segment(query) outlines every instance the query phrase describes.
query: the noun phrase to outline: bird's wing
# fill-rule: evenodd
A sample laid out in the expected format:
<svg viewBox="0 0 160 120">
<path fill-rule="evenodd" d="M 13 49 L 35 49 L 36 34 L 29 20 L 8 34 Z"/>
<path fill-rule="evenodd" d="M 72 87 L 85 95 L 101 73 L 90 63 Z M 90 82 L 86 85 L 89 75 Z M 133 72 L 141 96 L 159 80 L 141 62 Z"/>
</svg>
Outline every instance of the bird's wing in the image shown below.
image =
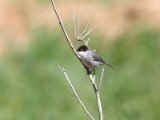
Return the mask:
<svg viewBox="0 0 160 120">
<path fill-rule="evenodd" d="M 103 59 L 94 52 L 92 52 L 93 60 L 96 61 L 104 63 L 106 63 Z"/>
<path fill-rule="evenodd" d="M 93 51 L 92 57 L 93 55 L 93 60 L 96 61 L 97 61 L 101 62 L 114 69 L 116 68 L 114 67 L 110 64 L 105 61 L 99 56 L 94 52 Z"/>
</svg>

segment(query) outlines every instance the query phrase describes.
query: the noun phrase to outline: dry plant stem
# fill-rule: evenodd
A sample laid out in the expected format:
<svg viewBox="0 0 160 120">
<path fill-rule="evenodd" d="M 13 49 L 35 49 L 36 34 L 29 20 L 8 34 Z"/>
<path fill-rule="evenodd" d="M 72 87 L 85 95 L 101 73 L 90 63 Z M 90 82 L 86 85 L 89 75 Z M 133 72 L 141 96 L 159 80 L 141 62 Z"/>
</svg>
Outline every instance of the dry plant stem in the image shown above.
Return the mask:
<svg viewBox="0 0 160 120">
<path fill-rule="evenodd" d="M 58 65 L 59 68 L 65 77 L 71 88 L 74 94 L 78 100 L 78 101 L 86 113 L 90 118 L 91 120 L 95 120 L 94 119 L 90 114 L 88 111 L 79 97 L 76 91 L 69 78 L 66 72 L 66 70 Z"/>
<path fill-rule="evenodd" d="M 94 77 L 91 75 L 89 75 L 90 80 L 94 89 L 94 90 L 96 97 L 98 107 L 99 115 L 99 120 L 103 120 L 103 111 L 100 97 L 99 91 L 95 82 L 95 77 Z"/>
<path fill-rule="evenodd" d="M 80 58 L 76 52 L 76 51 L 70 39 L 64 26 L 62 21 L 61 17 L 60 17 L 54 2 L 54 0 L 51 0 L 53 8 L 54 11 L 58 19 L 59 24 L 66 38 L 68 43 L 69 43 L 70 46 L 73 51 L 73 52 L 77 57 L 81 62 Z"/>
<path fill-rule="evenodd" d="M 98 85 L 98 90 L 99 90 L 101 83 L 103 79 L 104 72 L 104 68 L 102 68 L 101 76 L 100 77 Z"/>
</svg>

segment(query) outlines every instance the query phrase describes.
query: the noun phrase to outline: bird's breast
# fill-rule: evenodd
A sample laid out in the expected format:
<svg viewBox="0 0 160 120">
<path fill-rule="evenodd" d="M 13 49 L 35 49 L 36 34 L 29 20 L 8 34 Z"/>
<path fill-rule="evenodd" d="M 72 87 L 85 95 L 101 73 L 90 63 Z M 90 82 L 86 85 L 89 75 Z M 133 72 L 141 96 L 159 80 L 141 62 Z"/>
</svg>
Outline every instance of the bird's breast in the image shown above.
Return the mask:
<svg viewBox="0 0 160 120">
<path fill-rule="evenodd" d="M 94 61 L 92 54 L 88 53 L 90 52 L 85 52 L 81 51 L 83 52 L 78 52 L 78 54 L 80 57 L 84 65 L 90 69 L 93 69 L 100 65 L 100 63 L 96 61 Z"/>
</svg>

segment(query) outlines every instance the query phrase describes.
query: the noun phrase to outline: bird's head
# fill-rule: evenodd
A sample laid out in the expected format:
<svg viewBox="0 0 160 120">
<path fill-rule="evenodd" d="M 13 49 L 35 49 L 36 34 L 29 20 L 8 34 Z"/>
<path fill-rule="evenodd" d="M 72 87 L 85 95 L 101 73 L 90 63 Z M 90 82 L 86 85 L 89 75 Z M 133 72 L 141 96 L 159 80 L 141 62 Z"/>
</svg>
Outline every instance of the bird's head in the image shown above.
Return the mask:
<svg viewBox="0 0 160 120">
<path fill-rule="evenodd" d="M 81 45 L 77 50 L 77 52 L 83 51 L 84 52 L 88 50 L 88 47 L 85 45 Z"/>
</svg>

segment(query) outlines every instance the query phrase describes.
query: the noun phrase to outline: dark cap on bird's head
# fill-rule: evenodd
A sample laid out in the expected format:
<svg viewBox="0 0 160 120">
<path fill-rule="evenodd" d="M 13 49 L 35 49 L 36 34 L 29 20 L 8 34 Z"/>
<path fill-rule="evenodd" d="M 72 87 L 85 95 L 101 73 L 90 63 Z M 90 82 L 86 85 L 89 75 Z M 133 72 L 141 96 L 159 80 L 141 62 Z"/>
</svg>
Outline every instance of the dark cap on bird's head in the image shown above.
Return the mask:
<svg viewBox="0 0 160 120">
<path fill-rule="evenodd" d="M 87 46 L 85 45 L 81 45 L 77 50 L 77 52 L 81 51 L 85 51 L 89 50 Z"/>
</svg>

